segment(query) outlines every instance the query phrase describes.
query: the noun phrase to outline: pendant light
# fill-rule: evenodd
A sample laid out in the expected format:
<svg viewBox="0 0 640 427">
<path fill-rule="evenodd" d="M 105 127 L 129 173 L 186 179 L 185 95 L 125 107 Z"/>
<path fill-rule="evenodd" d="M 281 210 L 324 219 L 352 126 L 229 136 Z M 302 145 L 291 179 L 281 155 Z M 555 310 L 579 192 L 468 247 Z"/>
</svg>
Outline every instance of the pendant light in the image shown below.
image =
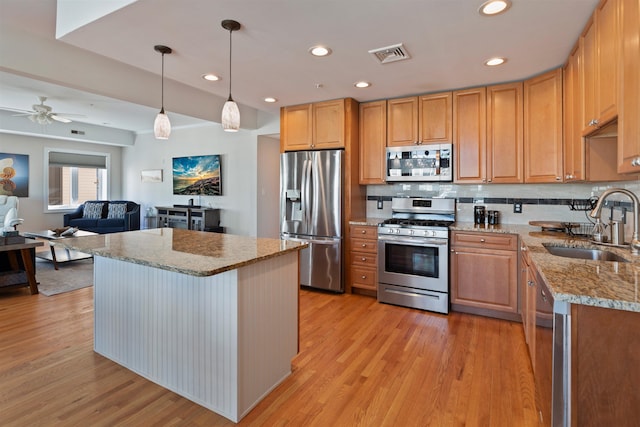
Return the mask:
<svg viewBox="0 0 640 427">
<path fill-rule="evenodd" d="M 168 139 L 171 132 L 171 127 L 169 119 L 164 109 L 164 54 L 172 54 L 172 49 L 166 46 L 160 45 L 154 46 L 154 50 L 162 54 L 162 72 L 161 95 L 161 109 L 156 118 L 154 124 L 154 134 L 156 139 L 161 139 L 165 140 Z"/>
<path fill-rule="evenodd" d="M 224 29 L 229 31 L 229 96 L 223 107 L 221 122 L 224 131 L 235 132 L 239 130 L 240 124 L 240 113 L 237 105 L 233 99 L 231 93 L 231 69 L 232 49 L 232 45 L 231 41 L 232 37 L 232 32 L 241 29 L 241 24 L 234 20 L 223 20 L 221 24 Z"/>
</svg>

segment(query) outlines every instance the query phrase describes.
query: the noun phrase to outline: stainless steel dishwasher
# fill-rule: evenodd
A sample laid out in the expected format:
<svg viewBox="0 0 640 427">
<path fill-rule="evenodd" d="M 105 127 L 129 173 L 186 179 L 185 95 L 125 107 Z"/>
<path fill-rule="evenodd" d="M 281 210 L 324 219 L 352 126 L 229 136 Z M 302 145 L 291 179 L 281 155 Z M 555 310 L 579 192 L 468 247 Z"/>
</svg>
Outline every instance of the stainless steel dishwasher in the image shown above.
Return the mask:
<svg viewBox="0 0 640 427">
<path fill-rule="evenodd" d="M 536 357 L 535 378 L 538 395 L 541 421 L 543 425 L 549 425 L 555 427 L 570 427 L 570 422 L 570 333 L 571 319 L 570 312 L 571 304 L 564 302 L 556 302 L 543 281 L 539 281 L 536 322 Z"/>
</svg>

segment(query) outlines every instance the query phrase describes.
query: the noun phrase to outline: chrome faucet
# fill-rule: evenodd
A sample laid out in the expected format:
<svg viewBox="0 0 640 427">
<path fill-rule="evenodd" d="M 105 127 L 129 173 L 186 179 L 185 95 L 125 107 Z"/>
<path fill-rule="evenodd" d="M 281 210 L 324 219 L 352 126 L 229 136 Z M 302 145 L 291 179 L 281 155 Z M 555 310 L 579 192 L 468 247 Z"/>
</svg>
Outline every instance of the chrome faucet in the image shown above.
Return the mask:
<svg viewBox="0 0 640 427">
<path fill-rule="evenodd" d="M 634 193 L 628 190 L 619 188 L 611 188 L 602 193 L 596 205 L 590 213 L 590 217 L 600 219 L 601 212 L 605 199 L 612 194 L 619 193 L 627 195 L 632 200 L 634 212 L 633 231 L 632 239 L 630 245 L 631 255 L 639 255 L 640 247 L 640 242 L 638 238 L 640 220 L 639 213 L 640 201 Z"/>
</svg>

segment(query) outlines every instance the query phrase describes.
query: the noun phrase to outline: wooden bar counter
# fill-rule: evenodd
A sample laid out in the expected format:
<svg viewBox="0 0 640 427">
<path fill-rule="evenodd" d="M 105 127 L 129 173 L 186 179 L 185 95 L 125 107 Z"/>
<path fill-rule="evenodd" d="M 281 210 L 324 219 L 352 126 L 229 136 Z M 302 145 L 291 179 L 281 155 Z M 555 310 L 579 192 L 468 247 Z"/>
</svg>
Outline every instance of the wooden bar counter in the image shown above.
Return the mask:
<svg viewBox="0 0 640 427">
<path fill-rule="evenodd" d="M 55 243 L 71 249 L 94 254 L 94 350 L 146 378 L 236 422 L 244 416 L 291 372 L 291 360 L 298 352 L 298 251 L 307 245 L 292 242 L 169 228 L 162 228 L 69 239 Z"/>
</svg>

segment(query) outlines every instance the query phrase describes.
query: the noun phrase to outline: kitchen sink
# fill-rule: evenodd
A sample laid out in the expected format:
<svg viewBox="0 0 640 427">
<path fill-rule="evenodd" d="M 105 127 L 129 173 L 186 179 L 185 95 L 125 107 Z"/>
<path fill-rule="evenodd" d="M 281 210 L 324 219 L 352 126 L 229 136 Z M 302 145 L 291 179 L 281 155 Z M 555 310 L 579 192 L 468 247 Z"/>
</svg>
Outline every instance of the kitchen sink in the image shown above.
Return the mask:
<svg viewBox="0 0 640 427">
<path fill-rule="evenodd" d="M 547 251 L 554 255 L 571 258 L 605 261 L 628 262 L 629 261 L 615 253 L 609 251 L 596 249 L 576 247 L 555 246 L 550 244 L 543 244 Z"/>
</svg>

